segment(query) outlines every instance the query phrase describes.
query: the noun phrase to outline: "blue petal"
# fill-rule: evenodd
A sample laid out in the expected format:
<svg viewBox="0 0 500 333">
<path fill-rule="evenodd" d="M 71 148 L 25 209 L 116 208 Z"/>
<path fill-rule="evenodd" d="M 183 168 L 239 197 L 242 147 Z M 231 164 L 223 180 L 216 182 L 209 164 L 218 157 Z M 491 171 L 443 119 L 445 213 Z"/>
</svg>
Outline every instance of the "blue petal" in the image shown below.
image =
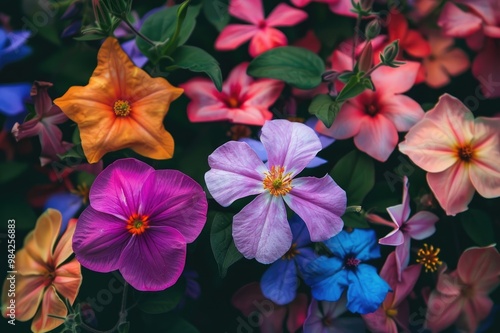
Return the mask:
<svg viewBox="0 0 500 333">
<path fill-rule="evenodd" d="M 293 214 L 289 221 L 290 227 L 292 232 L 293 238 L 292 242 L 297 244 L 297 247 L 300 248 L 306 246 L 311 243 L 309 232 L 305 223 L 297 214 Z"/>
<path fill-rule="evenodd" d="M 0 85 L 0 112 L 8 116 L 13 116 L 18 114 L 25 110 L 24 101 L 29 99 L 30 95 L 31 85 L 30 83 L 15 83 L 13 84 L 8 84 Z"/>
<path fill-rule="evenodd" d="M 44 210 L 51 208 L 56 209 L 60 211 L 62 215 L 62 224 L 60 233 L 64 232 L 70 219 L 74 217 L 79 210 L 83 204 L 82 197 L 78 195 L 70 193 L 56 193 L 48 198 L 44 206 Z"/>
<path fill-rule="evenodd" d="M 348 274 L 347 307 L 351 312 L 363 314 L 371 313 L 377 310 L 384 300 L 390 288 L 386 281 L 383 280 L 377 273 L 376 269 L 372 266 L 364 264 L 360 264 L 356 270 L 347 270 Z"/>
<path fill-rule="evenodd" d="M 26 31 L 22 31 L 6 32 L 0 29 L 0 69 L 7 64 L 21 59 L 29 55 L 32 51 L 29 46 L 23 45 L 27 40 L 30 36 L 30 32 Z"/>
<path fill-rule="evenodd" d="M 302 247 L 303 248 L 298 248 L 299 254 L 296 255 L 294 259 L 298 267 L 299 272 L 302 273 L 309 264 L 313 261 L 319 257 L 317 255 L 312 248 Z"/>
<path fill-rule="evenodd" d="M 315 131 L 319 138 L 323 149 L 327 147 L 333 143 L 334 141 L 335 143 L 335 139 L 331 137 L 323 135 Z M 310 117 L 305 123 L 305 125 L 306 125 L 314 130 L 318 121 L 318 118 L 314 117 Z"/>
<path fill-rule="evenodd" d="M 327 163 L 327 160 L 321 158 L 316 156 L 311 161 L 306 167 L 307 168 L 314 168 L 324 164 Z"/>
<path fill-rule="evenodd" d="M 291 302 L 295 299 L 299 281 L 294 260 L 286 260 L 280 259 L 271 265 L 262 276 L 260 285 L 263 294 L 275 303 L 281 305 L 287 304 Z"/>
<path fill-rule="evenodd" d="M 311 286 L 312 295 L 315 299 L 319 300 L 334 301 L 338 301 L 349 284 L 348 279 L 348 270 L 341 270 L 333 275 L 323 280 L 318 283 Z"/>
<path fill-rule="evenodd" d="M 342 270 L 344 264 L 342 260 L 338 258 L 334 257 L 329 258 L 324 256 L 321 256 L 304 267 L 302 271 L 305 283 L 311 286 L 320 282 L 324 280 Z"/>
<path fill-rule="evenodd" d="M 377 242 L 377 238 L 374 230 L 370 229 L 353 229 L 352 232 L 343 231 L 323 243 L 333 252 L 331 253 L 343 259 L 348 255 L 353 255 L 358 259 L 362 261 L 379 258 L 380 256 L 380 248 Z"/>
<path fill-rule="evenodd" d="M 267 152 L 264 147 L 264 146 L 260 141 L 248 138 L 242 138 L 237 141 L 245 142 L 253 149 L 260 159 L 264 162 L 268 160 Z"/>
</svg>

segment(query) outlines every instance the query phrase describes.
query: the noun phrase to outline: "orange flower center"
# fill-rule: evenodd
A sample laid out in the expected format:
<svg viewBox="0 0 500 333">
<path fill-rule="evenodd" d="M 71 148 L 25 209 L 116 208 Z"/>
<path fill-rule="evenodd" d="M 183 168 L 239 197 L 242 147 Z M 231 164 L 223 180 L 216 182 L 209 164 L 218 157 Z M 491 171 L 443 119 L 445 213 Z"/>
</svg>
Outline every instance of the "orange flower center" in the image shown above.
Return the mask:
<svg viewBox="0 0 500 333">
<path fill-rule="evenodd" d="M 467 144 L 457 148 L 457 155 L 461 160 L 465 162 L 469 162 L 473 159 L 474 155 L 474 151 L 471 146 L 472 145 Z"/>
<path fill-rule="evenodd" d="M 290 248 L 282 257 L 283 260 L 289 260 L 293 259 L 296 255 L 300 253 L 300 252 L 297 248 L 297 243 L 293 243 Z"/>
<path fill-rule="evenodd" d="M 263 187 L 269 191 L 273 196 L 283 196 L 290 192 L 292 188 L 291 183 L 292 180 L 291 173 L 284 174 L 285 168 L 280 166 L 272 166 L 270 171 L 264 173 L 265 177 L 263 181 Z"/>
<path fill-rule="evenodd" d="M 131 234 L 135 235 L 139 235 L 145 232 L 146 229 L 149 228 L 149 223 L 148 216 L 144 215 L 136 214 L 132 214 L 132 216 L 128 219 L 126 228 Z"/>
<path fill-rule="evenodd" d="M 121 117 L 125 117 L 129 115 L 131 111 L 131 108 L 129 102 L 125 100 L 118 100 L 114 103 L 114 107 L 113 108 L 116 115 Z"/>
<path fill-rule="evenodd" d="M 428 246 L 428 244 L 424 244 L 424 247 L 420 249 L 417 253 L 418 258 L 416 261 L 421 264 L 425 267 L 425 272 L 431 271 L 432 272 L 436 271 L 438 266 L 439 266 L 443 263 L 439 259 L 438 255 L 440 251 L 440 248 L 436 248 L 432 245 Z"/>
<path fill-rule="evenodd" d="M 238 98 L 234 97 L 230 97 L 227 99 L 227 103 L 228 107 L 232 108 L 236 108 L 239 107 L 239 103 L 240 105 Z"/>
<path fill-rule="evenodd" d="M 387 309 L 386 308 L 385 312 L 387 316 L 392 318 L 396 316 L 398 313 L 397 309 L 391 308 Z"/>
</svg>

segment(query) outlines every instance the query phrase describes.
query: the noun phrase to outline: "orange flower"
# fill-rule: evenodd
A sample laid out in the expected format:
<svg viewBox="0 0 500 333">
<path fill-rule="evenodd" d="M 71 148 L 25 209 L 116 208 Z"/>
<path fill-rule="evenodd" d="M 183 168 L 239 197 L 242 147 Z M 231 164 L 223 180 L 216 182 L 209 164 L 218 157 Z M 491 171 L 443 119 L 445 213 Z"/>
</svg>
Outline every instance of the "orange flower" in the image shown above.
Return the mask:
<svg viewBox="0 0 500 333">
<path fill-rule="evenodd" d="M 154 159 L 167 159 L 173 157 L 174 143 L 172 136 L 163 128 L 163 120 L 168 110 L 170 103 L 181 95 L 184 90 L 173 86 L 163 78 L 152 78 L 140 68 L 136 67 L 123 51 L 115 38 L 108 37 L 100 48 L 98 55 L 98 64 L 87 86 L 73 86 L 61 97 L 53 101 L 70 119 L 78 124 L 83 151 L 89 163 L 97 163 L 105 153 L 126 148 L 130 148 L 139 154 Z"/>
<path fill-rule="evenodd" d="M 33 318 L 31 328 L 33 332 L 48 332 L 63 324 L 63 320 L 47 316 L 52 315 L 63 317 L 67 316 L 67 309 L 61 297 L 67 298 L 72 305 L 80 288 L 82 278 L 80 268 L 80 264 L 76 259 L 66 262 L 72 253 L 72 239 L 76 225 L 76 219 L 71 220 L 56 246 L 56 242 L 62 222 L 61 212 L 49 208 L 38 220 L 34 230 L 27 235 L 24 242 L 24 248 L 16 252 L 15 267 L 17 274 L 8 274 L 3 286 L 2 297 L 2 315 L 8 319 L 11 311 L 15 311 L 15 318 L 20 321 L 26 321 Z M 15 275 L 15 298 L 10 290 L 13 279 L 9 280 L 12 275 Z M 15 301 L 15 310 L 8 309 L 12 299 Z"/>
</svg>

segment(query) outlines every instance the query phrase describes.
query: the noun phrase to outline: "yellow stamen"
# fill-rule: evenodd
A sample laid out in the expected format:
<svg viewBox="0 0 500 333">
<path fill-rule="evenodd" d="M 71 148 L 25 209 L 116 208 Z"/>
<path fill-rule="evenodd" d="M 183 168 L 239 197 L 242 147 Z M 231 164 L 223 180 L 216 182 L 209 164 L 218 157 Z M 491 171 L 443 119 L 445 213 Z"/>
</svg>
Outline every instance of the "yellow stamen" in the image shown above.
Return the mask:
<svg viewBox="0 0 500 333">
<path fill-rule="evenodd" d="M 239 102 L 237 98 L 233 97 L 230 97 L 227 101 L 227 105 L 231 108 L 237 108 L 239 106 Z"/>
<path fill-rule="evenodd" d="M 471 145 L 467 144 L 466 145 L 460 146 L 456 148 L 456 153 L 459 159 L 463 161 L 464 162 L 470 162 L 474 157 L 474 151 Z"/>
<path fill-rule="evenodd" d="M 292 178 L 290 173 L 283 175 L 285 168 L 281 166 L 272 166 L 270 171 L 264 173 L 266 177 L 264 178 L 263 183 L 263 187 L 269 191 L 273 196 L 283 196 L 290 192 L 292 188 L 291 184 Z"/>
<path fill-rule="evenodd" d="M 428 244 L 424 244 L 424 247 L 420 249 L 417 253 L 418 258 L 416 261 L 421 264 L 425 267 L 425 272 L 431 271 L 432 272 L 436 271 L 438 266 L 442 265 L 442 261 L 439 260 L 438 255 L 440 251 L 440 247 L 435 249 L 433 245 L 428 246 Z"/>
<path fill-rule="evenodd" d="M 89 198 L 89 193 L 90 189 L 85 182 L 81 184 L 77 185 L 76 189 L 69 191 L 82 197 L 82 200 L 85 205 L 88 202 Z"/>
<path fill-rule="evenodd" d="M 134 235 L 139 235 L 145 232 L 146 229 L 149 228 L 149 223 L 148 216 L 144 215 L 137 214 L 133 214 L 130 217 L 127 222 L 127 226 L 126 227 L 129 232 Z"/>
<path fill-rule="evenodd" d="M 393 308 L 388 308 L 390 309 L 386 309 L 385 312 L 387 316 L 392 318 L 396 316 L 397 316 L 398 312 L 398 310 Z"/>
<path fill-rule="evenodd" d="M 114 103 L 114 107 L 113 108 L 116 115 L 121 117 L 125 117 L 129 115 L 131 111 L 131 108 L 129 102 L 125 100 L 118 100 Z"/>
<path fill-rule="evenodd" d="M 282 257 L 283 260 L 289 260 L 293 259 L 296 255 L 300 253 L 300 252 L 297 248 L 297 243 L 293 243 L 290 248 Z"/>
</svg>

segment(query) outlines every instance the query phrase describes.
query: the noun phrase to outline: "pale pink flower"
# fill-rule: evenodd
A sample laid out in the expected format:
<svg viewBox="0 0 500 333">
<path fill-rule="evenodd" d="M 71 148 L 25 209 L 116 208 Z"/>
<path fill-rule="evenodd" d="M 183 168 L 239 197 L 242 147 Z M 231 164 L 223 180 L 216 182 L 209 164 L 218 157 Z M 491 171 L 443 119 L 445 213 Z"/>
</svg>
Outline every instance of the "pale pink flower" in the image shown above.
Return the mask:
<svg viewBox="0 0 500 333">
<path fill-rule="evenodd" d="M 355 97 L 350 99 L 343 104 L 331 128 L 327 128 L 319 121 L 315 129 L 320 133 L 338 139 L 346 139 L 352 137 L 357 148 L 374 158 L 382 162 L 386 161 L 398 143 L 398 132 L 407 131 L 423 117 L 424 112 L 418 103 L 407 96 L 400 94 L 411 89 L 415 81 L 420 65 L 416 62 L 407 61 L 405 65 L 395 68 L 384 66 L 377 69 L 370 75 L 376 91 L 367 90 Z M 352 60 L 350 56 L 341 52 L 334 52 L 333 63 L 338 62 L 338 67 L 352 69 Z"/>
<path fill-rule="evenodd" d="M 428 302 L 425 326 L 433 332 L 440 332 L 455 323 L 460 332 L 475 332 L 480 322 L 488 316 L 493 306 L 493 302 L 488 295 L 500 284 L 500 255 L 495 247 L 493 245 L 486 247 L 475 247 L 465 250 L 459 259 L 457 269 L 450 273 L 446 273 L 446 265 L 441 269 L 435 290 L 431 292 Z"/>
<path fill-rule="evenodd" d="M 261 0 L 231 0 L 229 6 L 229 14 L 251 24 L 229 24 L 222 30 L 215 42 L 215 49 L 222 51 L 232 50 L 235 49 L 250 39 L 249 51 L 250 55 L 254 57 L 270 49 L 280 46 L 284 46 L 289 43 L 285 35 L 273 27 L 284 27 L 293 26 L 301 22 L 307 18 L 307 13 L 283 3 L 281 3 L 271 12 L 267 18 L 264 18 L 264 12 Z"/>
<path fill-rule="evenodd" d="M 224 83 L 222 93 L 217 90 L 211 80 L 204 78 L 194 78 L 185 83 L 180 86 L 184 89 L 184 93 L 192 100 L 188 105 L 187 112 L 188 117 L 191 122 L 203 122 L 227 120 L 234 123 L 262 126 L 266 120 L 270 120 L 273 115 L 268 109 L 279 97 L 284 87 L 284 83 L 280 81 L 271 79 L 261 79 L 255 80 L 245 73 L 249 63 L 242 63 L 233 69 Z"/>
<path fill-rule="evenodd" d="M 328 4 L 330 9 L 333 13 L 345 16 L 354 17 L 358 15 L 350 10 L 353 8 L 352 6 L 351 0 L 291 0 L 292 4 L 298 7 L 303 7 L 307 5 L 312 2 L 324 3 Z"/>
<path fill-rule="evenodd" d="M 404 142 L 400 143 L 399 148 L 401 152 L 409 156 L 412 161 L 427 172 L 427 181 L 438 202 L 448 215 L 454 215 L 468 209 L 468 205 L 477 189 L 480 195 L 486 198 L 492 198 L 500 196 L 500 119 L 480 117 L 474 119 L 472 112 L 460 101 L 451 95 L 443 94 L 435 107 L 426 113 L 423 119 L 408 132 Z"/>
<path fill-rule="evenodd" d="M 396 267 L 396 253 L 392 252 L 388 256 L 384 265 L 381 270 L 380 275 L 389 285 L 393 291 L 388 292 L 386 297 L 381 306 L 375 312 L 363 315 L 362 316 L 368 329 L 373 333 L 399 333 L 398 327 L 402 329 L 406 332 L 410 332 L 409 325 L 410 310 L 409 305 L 406 299 L 411 292 L 420 275 L 422 265 L 411 265 L 404 269 L 400 277 L 399 271 Z"/>
</svg>

